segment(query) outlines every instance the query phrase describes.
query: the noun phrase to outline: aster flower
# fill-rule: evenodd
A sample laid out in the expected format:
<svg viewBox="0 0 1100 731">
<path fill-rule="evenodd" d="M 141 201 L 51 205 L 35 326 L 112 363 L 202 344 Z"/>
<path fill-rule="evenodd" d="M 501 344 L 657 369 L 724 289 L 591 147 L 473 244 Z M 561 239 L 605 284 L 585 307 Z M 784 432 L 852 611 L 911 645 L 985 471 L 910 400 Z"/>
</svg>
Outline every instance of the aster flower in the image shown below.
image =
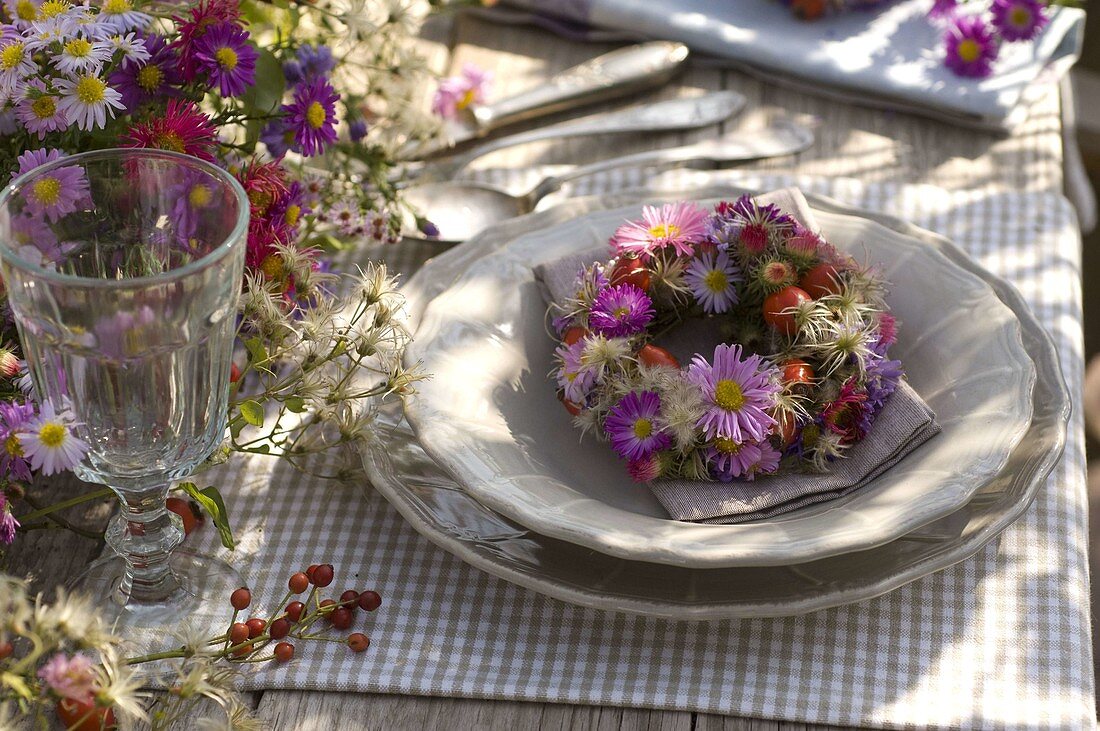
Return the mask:
<svg viewBox="0 0 1100 731">
<path fill-rule="evenodd" d="M 660 398 L 657 393 L 649 391 L 630 393 L 616 404 L 610 411 L 604 423 L 604 428 L 610 440 L 612 448 L 623 458 L 632 461 L 639 460 L 669 446 L 671 442 L 670 437 L 656 430 L 654 423 L 660 409 Z"/>
<path fill-rule="evenodd" d="M 28 481 L 32 478 L 30 464 L 26 458 L 18 434 L 35 416 L 35 409 L 32 403 L 28 402 L 9 401 L 0 403 L 0 478 Z"/>
<path fill-rule="evenodd" d="M 36 74 L 38 68 L 32 57 L 32 49 L 28 48 L 23 40 L 5 38 L 0 44 L 0 84 L 11 87 L 24 78 Z"/>
<path fill-rule="evenodd" d="M 433 98 L 432 107 L 433 113 L 446 119 L 452 119 L 461 111 L 474 104 L 484 102 L 492 79 L 492 72 L 485 71 L 472 64 L 467 63 L 463 67 L 460 75 L 442 80 Z"/>
<path fill-rule="evenodd" d="M 364 224 L 359 204 L 357 200 L 340 199 L 330 206 L 324 215 L 324 219 L 335 224 L 340 232 L 346 236 L 353 236 L 357 231 L 361 232 Z"/>
<path fill-rule="evenodd" d="M 115 49 L 109 41 L 90 40 L 82 36 L 78 36 L 68 40 L 62 45 L 60 53 L 53 58 L 54 65 L 61 72 L 67 75 L 75 75 L 87 72 L 98 72 L 105 62 L 110 61 Z"/>
<path fill-rule="evenodd" d="M 135 111 L 141 104 L 178 94 L 176 87 L 184 82 L 177 69 L 178 57 L 174 48 L 168 45 L 163 37 L 153 34 L 142 37 L 144 49 L 148 53 L 144 62 L 136 58 L 124 60 L 120 67 L 110 75 L 109 80 L 112 86 L 119 91 L 123 103 L 128 111 Z"/>
<path fill-rule="evenodd" d="M 763 253 L 769 244 L 774 244 L 788 237 L 795 225 L 795 220 L 773 204 L 761 206 L 749 195 L 744 195 L 733 202 L 723 201 L 716 205 L 716 213 L 719 218 L 727 220 L 736 225 L 736 241 L 745 256 L 754 257 Z"/>
<path fill-rule="evenodd" d="M 707 212 L 693 203 L 681 201 L 673 204 L 666 204 L 659 208 L 652 206 L 643 206 L 641 220 L 628 222 L 619 227 L 611 238 L 611 244 L 616 254 L 631 253 L 647 260 L 659 249 L 671 246 L 678 255 L 689 256 L 694 252 L 693 243 L 705 236 Z"/>
<path fill-rule="evenodd" d="M 25 188 L 23 194 L 27 209 L 32 214 L 47 217 L 52 223 L 75 210 L 88 200 L 89 184 L 83 169 L 78 166 L 66 166 L 57 168 L 38 177 Z M 20 175 L 29 172 L 46 163 L 66 157 L 58 150 L 50 150 L 41 149 L 26 152 L 18 157 L 19 167 L 16 174 Z"/>
<path fill-rule="evenodd" d="M 249 33 L 233 23 L 224 22 L 210 28 L 195 42 L 194 57 L 201 71 L 206 73 L 209 84 L 213 87 L 217 87 L 220 94 L 225 97 L 235 97 L 244 94 L 255 82 L 255 67 L 259 52 L 249 41 Z"/>
<path fill-rule="evenodd" d="M 111 36 L 106 39 L 116 51 L 121 54 L 121 61 L 138 64 L 142 64 L 148 61 L 150 57 L 150 52 L 147 48 L 145 40 L 141 35 L 130 32 Z"/>
<path fill-rule="evenodd" d="M 120 93 L 96 75 L 88 73 L 73 79 L 60 79 L 56 82 L 58 91 L 62 96 L 59 107 L 65 114 L 70 123 L 75 124 L 82 130 L 88 131 L 106 126 L 108 116 L 114 117 L 115 109 L 124 110 Z"/>
<path fill-rule="evenodd" d="M 685 280 L 696 300 L 706 313 L 724 313 L 739 301 L 735 285 L 740 281 L 740 270 L 724 250 L 716 253 L 705 252 L 691 261 L 685 274 Z"/>
<path fill-rule="evenodd" d="M 296 83 L 303 81 L 312 81 L 329 75 L 336 68 L 336 61 L 333 56 L 331 49 L 325 45 L 317 45 L 306 44 L 299 47 L 296 52 L 296 59 L 301 67 L 301 77 Z"/>
<path fill-rule="evenodd" d="M 61 697 L 79 701 L 83 701 L 94 694 L 96 687 L 96 678 L 93 672 L 94 663 L 91 658 L 81 653 L 76 653 L 70 657 L 60 652 L 53 655 L 38 671 L 38 675 L 48 687 Z"/>
<path fill-rule="evenodd" d="M 38 79 L 33 79 L 27 83 L 23 93 L 23 97 L 16 106 L 16 116 L 31 134 L 36 134 L 41 141 L 48 133 L 65 129 L 69 126 L 69 122 L 64 112 L 60 109 L 59 98 L 49 92 L 44 82 Z"/>
<path fill-rule="evenodd" d="M 41 0 L 4 0 L 3 4 L 7 12 L 8 17 L 12 19 L 13 26 L 21 30 L 28 28 L 31 22 L 37 18 L 38 10 Z"/>
<path fill-rule="evenodd" d="M 818 249 L 825 243 L 821 236 L 796 223 L 792 230 L 790 235 L 784 243 L 783 248 L 784 252 L 801 268 L 807 268 L 818 262 Z"/>
<path fill-rule="evenodd" d="M 953 17 L 957 10 L 958 0 L 934 0 L 933 6 L 929 13 L 929 17 L 935 19 L 949 19 Z"/>
<path fill-rule="evenodd" d="M 557 378 L 558 386 L 562 389 L 564 398 L 577 405 L 583 405 L 589 393 L 596 383 L 596 371 L 582 364 L 582 358 L 586 342 L 582 339 L 576 341 L 571 345 L 562 344 L 556 349 L 555 354 L 561 364 L 557 371 Z"/>
<path fill-rule="evenodd" d="M 592 330 L 610 337 L 624 337 L 644 331 L 653 318 L 654 312 L 650 298 L 640 288 L 628 283 L 605 288 L 598 294 L 593 303 L 588 322 Z"/>
<path fill-rule="evenodd" d="M 352 142 L 356 142 L 360 141 L 366 137 L 368 133 L 368 126 L 366 121 L 360 117 L 350 122 L 348 127 L 349 133 L 349 137 Z"/>
<path fill-rule="evenodd" d="M 42 408 L 37 418 L 26 425 L 26 431 L 20 433 L 19 438 L 27 459 L 30 461 L 32 468 L 47 476 L 70 469 L 80 462 L 88 449 L 88 445 L 71 433 L 70 427 L 74 425 L 73 416 L 68 412 L 56 413 L 52 405 L 47 402 Z"/>
<path fill-rule="evenodd" d="M 885 356 L 887 349 L 895 343 L 897 339 L 897 322 L 895 317 L 888 313 L 884 312 L 879 314 L 876 321 L 878 326 L 878 332 L 874 344 L 871 346 L 873 351 L 878 355 Z"/>
<path fill-rule="evenodd" d="M 776 449 L 766 440 L 757 445 L 760 453 L 759 458 L 747 467 L 742 477 L 748 481 L 754 481 L 756 474 L 767 474 L 774 473 L 778 468 L 783 455 L 780 451 Z"/>
<path fill-rule="evenodd" d="M 701 390 L 707 409 L 696 426 L 705 431 L 707 439 L 726 438 L 739 442 L 747 440 L 762 441 L 770 432 L 776 421 L 770 414 L 780 387 L 778 370 L 755 354 L 742 360 L 742 346 L 721 344 L 715 347 L 713 366 L 697 353 L 688 368 L 686 378 Z"/>
<path fill-rule="evenodd" d="M 992 72 L 992 63 L 997 58 L 999 47 L 993 32 L 980 17 L 972 16 L 957 17 L 944 36 L 946 52 L 944 64 L 957 75 L 966 77 L 981 78 L 989 76 Z"/>
<path fill-rule="evenodd" d="M 279 162 L 260 163 L 254 159 L 245 165 L 236 176 L 244 189 L 250 202 L 250 212 L 254 218 L 263 218 L 267 216 L 268 209 L 284 195 L 289 191 L 285 178 L 286 172 Z"/>
<path fill-rule="evenodd" d="M 293 148 L 295 141 L 295 130 L 290 128 L 285 117 L 275 117 L 261 130 L 260 141 L 264 143 L 270 155 L 276 159 L 281 159 Z"/>
<path fill-rule="evenodd" d="M 706 449 L 706 458 L 712 474 L 718 481 L 729 482 L 747 473 L 751 467 L 759 461 L 761 456 L 760 444 L 752 442 L 738 442 L 732 439 L 719 437 L 710 445 Z"/>
<path fill-rule="evenodd" d="M 5 545 L 11 545 L 14 541 L 16 533 L 16 529 L 21 525 L 11 512 L 10 504 L 4 492 L 0 490 L 0 544 Z"/>
<path fill-rule="evenodd" d="M 240 18 L 240 12 L 237 0 L 200 0 L 200 2 L 188 9 L 189 18 L 177 16 L 173 18 L 180 36 L 172 45 L 179 55 L 180 71 L 186 81 L 193 81 L 202 70 L 201 62 L 196 58 L 197 47 L 201 38 L 212 28 L 224 23 L 235 24 Z"/>
<path fill-rule="evenodd" d="M 1021 41 L 1032 40 L 1049 21 L 1044 4 L 1038 0 L 994 0 L 991 8 L 993 25 L 1000 31 L 1003 38 L 1008 41 Z"/>
<path fill-rule="evenodd" d="M 824 428 L 840 437 L 842 444 L 850 444 L 863 438 L 866 433 L 860 428 L 867 398 L 866 392 L 859 389 L 853 377 L 845 382 L 835 400 L 829 404 L 823 409 L 819 418 Z"/>
<path fill-rule="evenodd" d="M 662 471 L 661 460 L 655 453 L 642 458 L 630 461 L 627 465 L 627 472 L 635 482 L 641 483 L 646 482 L 650 482 L 659 478 Z"/>
<path fill-rule="evenodd" d="M 133 125 L 123 141 L 123 147 L 159 149 L 183 153 L 211 162 L 216 161 L 213 154 L 216 144 L 216 129 L 207 115 L 200 111 L 194 102 L 177 99 L 170 99 L 163 114 L 154 115 L 145 122 Z"/>
<path fill-rule="evenodd" d="M 98 16 L 99 22 L 116 33 L 124 33 L 128 31 L 144 29 L 152 22 L 152 16 L 146 13 L 134 10 L 131 0 L 102 0 L 99 6 L 99 12 Z"/>
<path fill-rule="evenodd" d="M 295 143 L 303 155 L 308 157 L 322 153 L 327 145 L 334 143 L 338 139 L 334 128 L 337 123 L 335 106 L 340 97 L 328 80 L 323 78 L 299 85 L 295 91 L 292 104 L 284 106 L 288 127 L 293 130 Z"/>
</svg>

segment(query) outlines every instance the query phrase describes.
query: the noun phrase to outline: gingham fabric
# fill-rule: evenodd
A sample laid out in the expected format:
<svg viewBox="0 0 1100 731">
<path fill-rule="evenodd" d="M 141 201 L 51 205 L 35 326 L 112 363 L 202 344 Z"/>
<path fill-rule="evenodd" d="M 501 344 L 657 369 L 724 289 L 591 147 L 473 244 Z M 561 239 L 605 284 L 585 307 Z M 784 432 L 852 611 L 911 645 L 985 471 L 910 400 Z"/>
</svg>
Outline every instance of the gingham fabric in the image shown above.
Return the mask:
<svg viewBox="0 0 1100 731">
<path fill-rule="evenodd" d="M 876 599 L 795 618 L 712 622 L 674 622 L 582 608 L 547 598 L 473 569 L 420 536 L 369 486 L 311 479 L 270 458 L 241 459 L 203 478 L 222 486 L 241 544 L 232 556 L 221 550 L 209 527 L 189 537 L 191 547 L 227 556 L 251 584 L 257 604 L 279 601 L 291 573 L 315 562 L 336 564 L 338 588 L 375 588 L 385 597 L 381 610 L 356 621 L 372 638 L 370 650 L 357 656 L 336 643 L 302 643 L 291 665 L 263 668 L 244 677 L 244 687 L 361 691 L 663 708 L 846 725 L 985 728 L 1093 727 L 1094 705 L 1089 615 L 1085 471 L 1082 420 L 1076 413 L 1065 456 L 1026 515 L 975 557 Z M 1080 240 L 1073 212 L 1062 196 L 1031 193 L 949 192 L 929 187 L 739 174 L 665 176 L 669 185 L 727 181 L 767 190 L 791 184 L 858 206 L 897 214 L 954 239 L 990 270 L 1015 282 L 1056 341 L 1067 380 L 1074 395 L 1081 391 L 1083 365 L 1079 276 Z M 413 245 L 384 252 L 395 269 L 409 271 L 432 247 Z M 591 180 L 581 194 L 637 185 L 643 178 L 627 175 Z"/>
</svg>

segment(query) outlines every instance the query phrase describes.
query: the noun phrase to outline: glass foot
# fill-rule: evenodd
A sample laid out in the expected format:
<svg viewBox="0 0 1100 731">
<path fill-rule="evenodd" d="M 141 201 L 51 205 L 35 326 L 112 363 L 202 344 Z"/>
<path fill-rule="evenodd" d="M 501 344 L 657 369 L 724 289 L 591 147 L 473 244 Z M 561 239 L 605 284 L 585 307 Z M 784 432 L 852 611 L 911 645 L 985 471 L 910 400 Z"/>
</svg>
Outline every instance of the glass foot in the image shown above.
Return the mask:
<svg viewBox="0 0 1100 731">
<path fill-rule="evenodd" d="M 229 604 L 229 597 L 233 590 L 245 585 L 239 573 L 225 562 L 212 557 L 176 548 L 172 553 L 170 560 L 171 569 L 178 582 L 178 587 L 162 601 L 140 601 L 132 597 L 129 584 L 125 579 L 126 562 L 119 556 L 105 557 L 91 564 L 88 569 L 70 584 L 70 590 L 90 595 L 94 600 L 103 620 L 117 632 L 120 628 L 169 627 L 210 614 L 224 615 Z"/>
</svg>

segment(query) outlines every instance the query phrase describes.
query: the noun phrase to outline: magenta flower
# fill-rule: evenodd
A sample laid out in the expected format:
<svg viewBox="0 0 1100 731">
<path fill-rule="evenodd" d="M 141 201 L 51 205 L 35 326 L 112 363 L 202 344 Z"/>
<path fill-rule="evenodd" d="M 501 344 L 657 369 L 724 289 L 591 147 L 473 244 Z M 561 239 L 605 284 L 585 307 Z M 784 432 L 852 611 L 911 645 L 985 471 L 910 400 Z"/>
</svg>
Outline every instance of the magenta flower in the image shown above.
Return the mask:
<svg viewBox="0 0 1100 731">
<path fill-rule="evenodd" d="M 657 479 L 661 473 L 661 467 L 660 460 L 655 454 L 651 454 L 646 457 L 631 461 L 627 465 L 627 472 L 636 483 L 649 482 Z"/>
<path fill-rule="evenodd" d="M 957 9 L 957 4 L 958 0 L 934 0 L 933 6 L 929 13 L 929 17 L 936 19 L 949 19 L 953 17 Z"/>
<path fill-rule="evenodd" d="M 946 50 L 945 65 L 959 76 L 981 78 L 989 76 L 992 72 L 992 63 L 997 58 L 999 47 L 993 32 L 981 18 L 972 16 L 964 16 L 956 19 L 943 36 Z"/>
<path fill-rule="evenodd" d="M 641 289 L 629 283 L 604 288 L 596 297 L 589 316 L 589 325 L 592 330 L 608 337 L 626 337 L 644 331 L 654 316 L 652 301 Z"/>
<path fill-rule="evenodd" d="M 4 492 L 0 490 L 0 544 L 5 545 L 11 545 L 14 541 L 16 533 L 16 529 L 21 525 L 11 512 L 10 505 Z"/>
<path fill-rule="evenodd" d="M 704 429 L 707 439 L 727 438 L 739 443 L 747 440 L 762 441 L 777 422 L 769 413 L 775 405 L 775 395 L 780 391 L 778 370 L 756 354 L 742 360 L 742 346 L 721 344 L 715 347 L 713 366 L 697 353 L 687 369 L 687 379 L 700 388 L 708 408 L 696 425 Z"/>
<path fill-rule="evenodd" d="M 64 698 L 83 701 L 94 694 L 96 683 L 93 660 L 80 652 L 69 657 L 62 653 L 56 653 L 39 669 L 38 675 L 55 693 Z"/>
<path fill-rule="evenodd" d="M 773 204 L 760 207 L 750 195 L 744 195 L 734 202 L 723 201 L 717 204 L 715 211 L 718 219 L 732 225 L 732 229 L 724 237 L 728 243 L 738 243 L 744 255 L 752 257 L 762 254 L 769 244 L 787 237 L 794 230 L 795 220 Z"/>
<path fill-rule="evenodd" d="M 647 260 L 659 249 L 670 246 L 680 255 L 691 255 L 694 251 L 693 243 L 703 238 L 706 232 L 707 212 L 693 203 L 681 201 L 674 204 L 666 204 L 659 208 L 652 206 L 643 206 L 641 220 L 628 222 L 619 227 L 611 238 L 611 245 L 617 254 L 631 253 Z"/>
<path fill-rule="evenodd" d="M 207 115 L 199 110 L 194 101 L 171 99 L 162 114 L 154 115 L 145 122 L 133 125 L 121 145 L 125 147 L 159 149 L 187 154 L 214 163 L 214 154 L 216 129 Z"/>
<path fill-rule="evenodd" d="M 235 97 L 243 94 L 255 83 L 255 65 L 259 54 L 249 41 L 249 33 L 233 23 L 223 22 L 207 30 L 195 43 L 195 52 L 194 57 L 202 71 L 206 73 L 210 86 L 218 88 L 220 94 L 225 97 Z"/>
<path fill-rule="evenodd" d="M 719 251 L 715 254 L 704 253 L 690 262 L 685 274 L 685 280 L 697 301 L 706 313 L 724 313 L 739 301 L 735 285 L 741 281 L 741 271 L 725 251 Z"/>
<path fill-rule="evenodd" d="M 860 440 L 866 435 L 861 426 L 866 423 L 863 419 L 863 413 L 866 407 L 867 393 L 856 386 L 855 379 L 851 377 L 842 387 L 836 399 L 825 407 L 820 416 L 821 423 L 830 431 L 840 436 L 842 444 L 849 444 Z"/>
<path fill-rule="evenodd" d="M 1049 21 L 1044 4 L 1038 0 L 994 0 L 991 9 L 993 25 L 999 30 L 1003 38 L 1008 41 L 1024 41 L 1033 39 Z"/>
<path fill-rule="evenodd" d="M 481 103 L 485 101 L 492 78 L 491 72 L 482 70 L 471 64 L 465 64 L 460 76 L 447 78 L 442 80 L 433 98 L 432 112 L 446 119 L 452 119 L 461 111 L 476 103 Z"/>
<path fill-rule="evenodd" d="M 336 103 L 340 97 L 327 79 L 319 78 L 307 83 L 303 83 L 296 88 L 292 104 L 284 106 L 287 128 L 294 131 L 294 139 L 301 153 L 307 157 L 321 154 L 326 146 L 336 141 Z"/>
<path fill-rule="evenodd" d="M 632 462 L 640 460 L 658 451 L 670 447 L 672 437 L 657 430 L 654 424 L 654 420 L 660 409 L 660 398 L 657 393 L 650 391 L 628 393 L 610 412 L 604 422 L 604 428 L 610 440 L 613 449 L 623 458 Z"/>
<path fill-rule="evenodd" d="M 35 408 L 31 402 L 0 402 L 0 453 L 0 477 L 25 481 L 31 480 L 30 462 L 26 458 L 18 434 L 35 416 Z"/>
<path fill-rule="evenodd" d="M 120 68 L 112 73 L 109 78 L 110 83 L 121 95 L 122 102 L 129 112 L 133 112 L 143 103 L 177 94 L 176 87 L 182 83 L 182 78 L 178 70 L 178 57 L 175 49 L 167 44 L 162 36 L 152 34 L 141 36 L 149 58 L 144 62 L 127 60 L 122 63 Z"/>
<path fill-rule="evenodd" d="M 47 174 L 39 176 L 24 189 L 23 194 L 27 210 L 37 216 L 44 216 L 53 223 L 66 215 L 75 211 L 89 199 L 89 184 L 83 169 L 77 166 L 67 166 L 54 169 Z M 19 166 L 16 175 L 22 175 L 44 164 L 66 156 L 58 150 L 39 149 L 22 153 L 17 159 Z"/>
<path fill-rule="evenodd" d="M 584 339 L 579 339 L 571 345 L 562 344 L 554 352 L 561 362 L 561 366 L 558 370 L 557 381 L 565 399 L 577 405 L 583 405 L 596 382 L 597 370 L 584 366 L 581 362 L 581 357 L 584 351 L 586 343 Z"/>
</svg>

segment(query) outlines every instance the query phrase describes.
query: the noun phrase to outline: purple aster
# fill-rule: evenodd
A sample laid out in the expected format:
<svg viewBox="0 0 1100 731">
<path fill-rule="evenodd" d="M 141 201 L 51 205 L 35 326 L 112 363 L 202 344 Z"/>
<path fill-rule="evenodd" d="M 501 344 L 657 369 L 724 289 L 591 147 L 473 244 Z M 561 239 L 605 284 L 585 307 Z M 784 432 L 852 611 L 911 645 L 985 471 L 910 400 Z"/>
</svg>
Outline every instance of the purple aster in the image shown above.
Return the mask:
<svg viewBox="0 0 1100 731">
<path fill-rule="evenodd" d="M 757 474 L 769 474 L 774 472 L 778 469 L 780 461 L 782 457 L 782 453 L 773 447 L 769 441 L 766 440 L 758 445 L 760 452 L 760 456 L 753 464 L 749 465 L 743 476 L 745 480 L 752 481 Z"/>
<path fill-rule="evenodd" d="M 979 17 L 965 16 L 956 19 L 943 37 L 946 51 L 945 65 L 959 76 L 981 78 L 989 76 L 992 72 L 992 63 L 997 57 L 999 49 L 997 40 L 989 26 Z"/>
<path fill-rule="evenodd" d="M 901 361 L 875 356 L 870 359 L 866 366 L 865 389 L 866 387 L 868 411 L 871 417 L 881 409 L 888 397 L 894 393 L 903 374 Z"/>
<path fill-rule="evenodd" d="M 14 541 L 16 533 L 16 529 L 20 526 L 19 522 L 10 511 L 10 505 L 4 493 L 0 490 L 0 544 L 7 545 L 11 545 Z"/>
<path fill-rule="evenodd" d="M 895 316 L 884 312 L 879 314 L 878 319 L 877 335 L 875 341 L 871 345 L 871 351 L 880 356 L 885 356 L 889 347 L 893 345 L 897 339 L 897 322 Z"/>
<path fill-rule="evenodd" d="M 585 404 L 588 396 L 596 382 L 597 373 L 595 369 L 583 365 L 581 361 L 586 344 L 582 337 L 570 345 L 561 344 L 556 350 L 555 354 L 562 364 L 557 373 L 557 381 L 565 399 L 579 406 Z"/>
<path fill-rule="evenodd" d="M 732 203 L 724 200 L 717 205 L 715 211 L 717 217 L 737 226 L 735 238 L 724 243 L 738 243 L 746 255 L 755 256 L 763 253 L 769 244 L 787 236 L 795 225 L 794 219 L 780 210 L 775 204 L 760 206 L 750 195 L 744 195 Z M 727 236 L 732 236 L 734 231 L 727 231 Z"/>
<path fill-rule="evenodd" d="M 267 148 L 270 155 L 277 160 L 283 158 L 291 148 L 294 142 L 295 131 L 290 128 L 285 117 L 275 117 L 262 130 L 260 138 Z"/>
<path fill-rule="evenodd" d="M 32 215 L 44 216 L 53 222 L 76 210 L 89 199 L 89 184 L 83 169 L 78 166 L 67 166 L 54 169 L 37 177 L 24 186 L 22 193 L 27 209 Z M 17 158 L 19 165 L 16 175 L 27 173 L 48 162 L 62 158 L 64 154 L 57 150 L 40 149 L 23 153 Z"/>
<path fill-rule="evenodd" d="M 708 408 L 696 425 L 705 430 L 707 439 L 727 438 L 739 443 L 747 440 L 762 441 L 777 423 L 769 413 L 775 404 L 775 395 L 780 391 L 778 370 L 756 354 L 742 360 L 742 346 L 721 344 L 715 347 L 713 367 L 703 356 L 696 354 L 688 368 L 686 379 L 700 388 Z"/>
<path fill-rule="evenodd" d="M 650 391 L 628 393 L 610 412 L 604 422 L 604 428 L 611 442 L 612 448 L 623 458 L 632 462 L 640 460 L 671 445 L 671 437 L 657 430 L 654 424 L 654 420 L 660 409 L 660 398 L 657 393 Z"/>
<path fill-rule="evenodd" d="M 759 461 L 761 456 L 760 444 L 752 442 L 740 442 L 727 438 L 718 438 L 706 450 L 706 458 L 712 474 L 716 479 L 722 482 L 730 482 L 734 479 L 745 475 L 753 465 Z"/>
<path fill-rule="evenodd" d="M 294 130 L 294 140 L 300 152 L 307 157 L 317 155 L 323 152 L 326 145 L 334 143 L 337 139 L 335 106 L 340 97 L 327 79 L 321 78 L 300 85 L 296 88 L 292 103 L 283 107 L 289 129 Z"/>
<path fill-rule="evenodd" d="M 38 79 L 33 79 L 26 84 L 23 91 L 24 96 L 16 105 L 16 115 L 31 134 L 36 134 L 41 141 L 48 133 L 65 129 L 69 126 L 68 117 L 59 105 L 59 98 L 49 92 L 44 82 Z"/>
<path fill-rule="evenodd" d="M 122 101 L 128 112 L 133 112 L 143 103 L 177 94 L 175 87 L 184 82 L 178 70 L 178 56 L 175 49 L 167 44 L 163 37 L 155 34 L 141 35 L 149 59 L 141 63 L 131 60 L 124 61 L 119 69 L 112 73 L 109 78 L 111 85 L 120 92 Z"/>
<path fill-rule="evenodd" d="M 998 29 L 1005 40 L 1010 41 L 1023 41 L 1033 39 L 1049 21 L 1044 4 L 1038 0 L 994 0 L 991 9 L 993 25 Z"/>
<path fill-rule="evenodd" d="M 220 94 L 225 97 L 234 97 L 242 95 L 255 81 L 255 68 L 258 52 L 249 41 L 249 33 L 231 22 L 223 22 L 212 27 L 195 42 L 195 57 L 200 69 L 206 73 L 210 86 L 218 88 Z"/>
<path fill-rule="evenodd" d="M 368 126 L 366 120 L 359 118 L 349 122 L 349 137 L 353 142 L 357 142 L 365 138 L 368 132 Z"/>
<path fill-rule="evenodd" d="M 741 281 L 741 271 L 725 251 L 719 251 L 715 254 L 706 252 L 691 261 L 685 273 L 685 280 L 697 301 L 706 313 L 724 313 L 739 301 L 735 285 Z"/>
<path fill-rule="evenodd" d="M 595 298 L 589 317 L 589 325 L 591 329 L 608 337 L 625 337 L 644 331 L 653 318 L 654 312 L 650 298 L 639 288 L 632 284 L 625 283 L 603 289 Z"/>
<path fill-rule="evenodd" d="M 35 408 L 31 402 L 0 402 L 0 476 L 7 480 L 14 479 L 28 482 L 31 478 L 30 462 L 25 458 L 17 433 L 36 416 Z"/>
<path fill-rule="evenodd" d="M 301 66 L 302 72 L 302 80 L 311 81 L 328 76 L 337 66 L 330 47 L 324 45 L 314 46 L 307 44 L 300 47 L 296 53 L 296 57 Z"/>
<path fill-rule="evenodd" d="M 952 19 L 956 13 L 958 0 L 934 0 L 933 6 L 929 13 L 929 17 L 936 19 Z"/>
<path fill-rule="evenodd" d="M 285 80 L 290 84 L 295 85 L 304 80 L 304 70 L 301 62 L 296 59 L 291 59 L 283 63 L 283 71 Z"/>
</svg>

